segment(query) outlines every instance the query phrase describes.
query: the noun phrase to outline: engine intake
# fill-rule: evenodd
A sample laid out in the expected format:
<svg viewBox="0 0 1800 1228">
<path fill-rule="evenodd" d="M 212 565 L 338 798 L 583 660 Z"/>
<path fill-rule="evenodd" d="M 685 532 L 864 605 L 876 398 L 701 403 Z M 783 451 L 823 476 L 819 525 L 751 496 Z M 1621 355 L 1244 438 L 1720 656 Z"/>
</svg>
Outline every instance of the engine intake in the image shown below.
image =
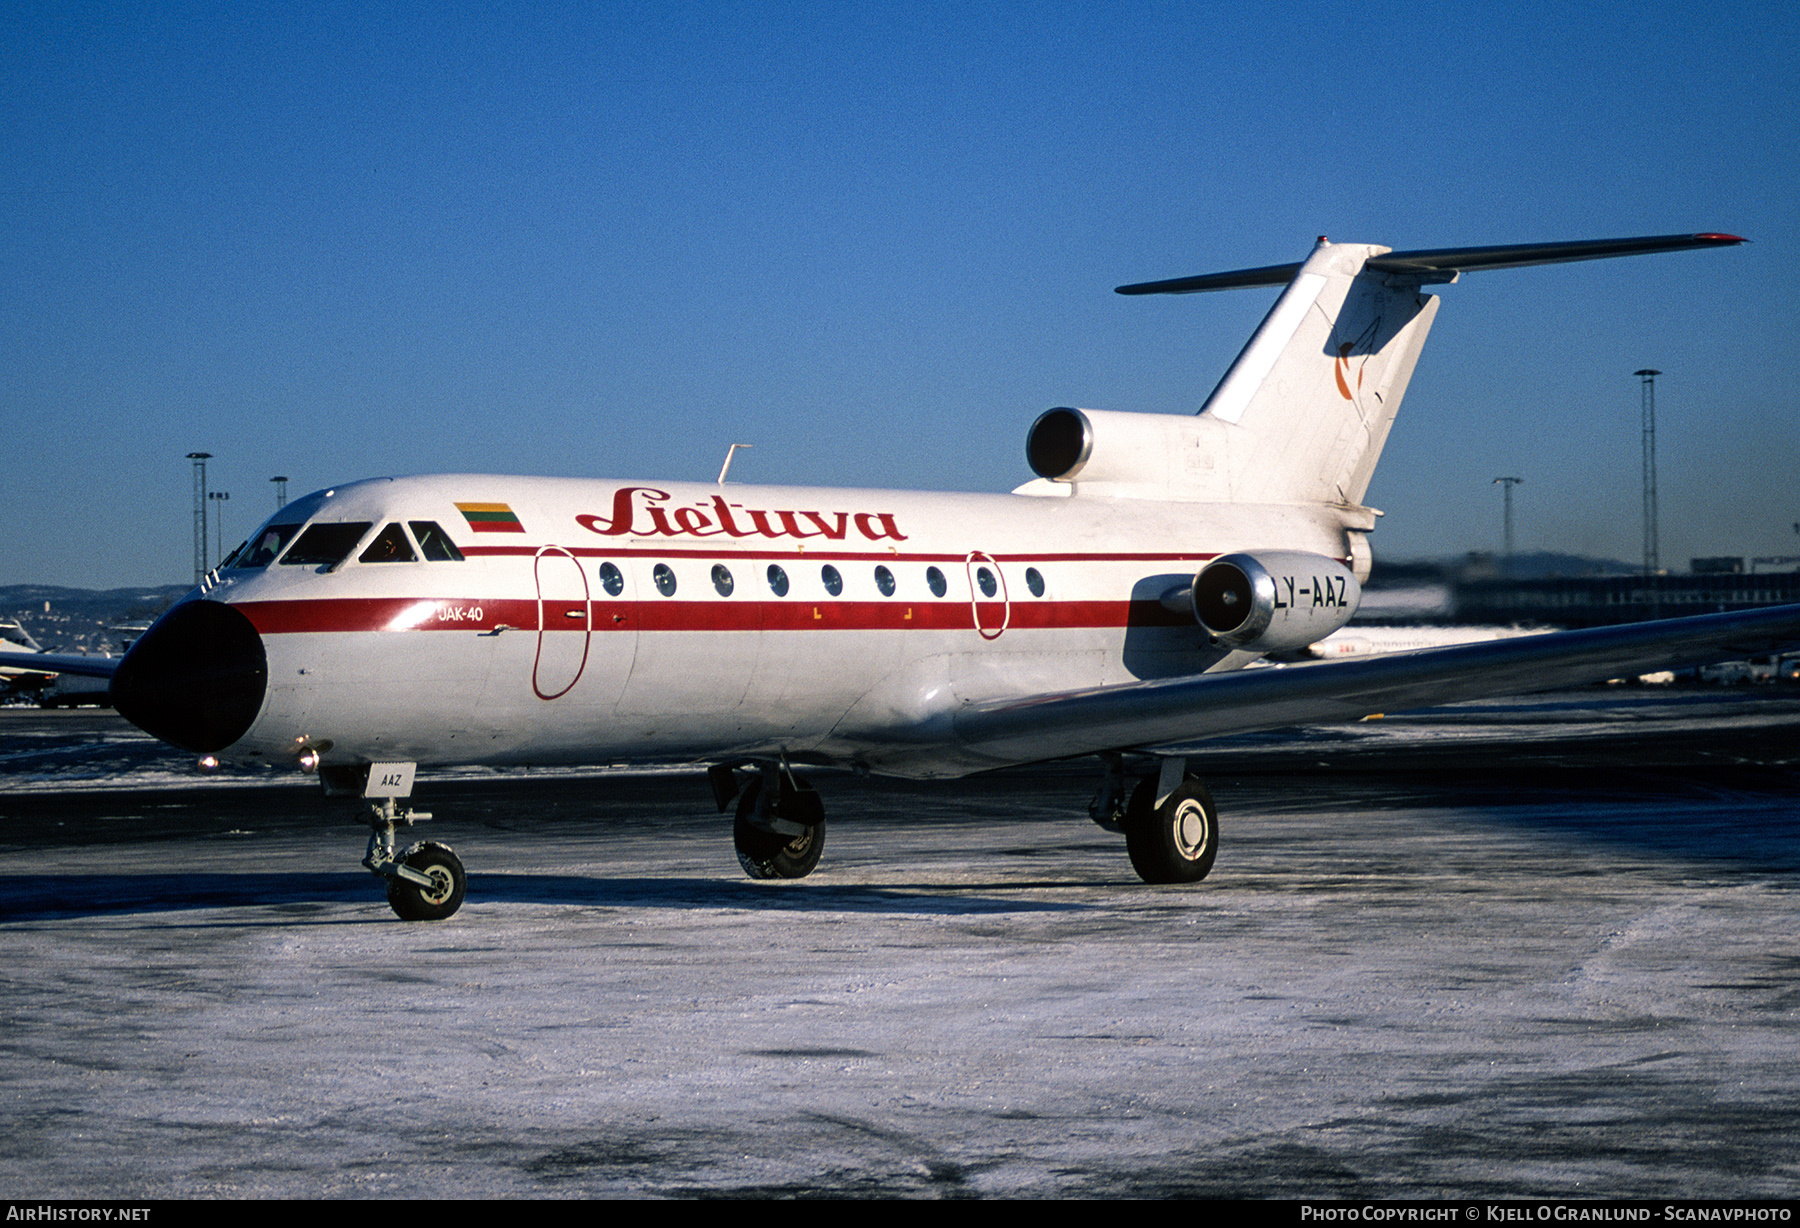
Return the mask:
<svg viewBox="0 0 1800 1228">
<path fill-rule="evenodd" d="M 1026 453 L 1029 465 L 1040 478 L 1092 487 L 1140 488 L 1163 492 L 1174 482 L 1179 485 L 1191 484 L 1184 458 L 1197 450 L 1216 454 L 1225 444 L 1215 434 L 1224 425 L 1191 415 L 1148 414 L 1058 407 L 1041 414 L 1027 434 Z"/>
<path fill-rule="evenodd" d="M 1198 572 L 1190 588 L 1195 619 L 1223 646 L 1257 652 L 1285 651 L 1310 645 L 1344 626 L 1360 603 L 1360 586 L 1352 572 L 1336 560 L 1304 551 L 1237 552 L 1219 557 Z"/>
</svg>

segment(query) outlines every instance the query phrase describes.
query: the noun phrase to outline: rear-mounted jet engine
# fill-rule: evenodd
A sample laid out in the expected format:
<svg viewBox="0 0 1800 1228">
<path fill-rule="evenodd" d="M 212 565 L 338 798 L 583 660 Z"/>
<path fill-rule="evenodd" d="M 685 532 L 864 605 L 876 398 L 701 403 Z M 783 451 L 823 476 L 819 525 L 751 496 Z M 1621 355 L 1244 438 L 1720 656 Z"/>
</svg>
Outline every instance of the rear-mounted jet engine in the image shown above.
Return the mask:
<svg viewBox="0 0 1800 1228">
<path fill-rule="evenodd" d="M 1255 553 L 1235 553 L 1219 557 L 1198 572 L 1189 591 L 1196 620 L 1223 646 L 1261 653 L 1285 651 L 1305 647 L 1341 628 L 1351 617 L 1360 601 L 1360 587 L 1354 575 L 1337 560 L 1306 552 L 1272 551 Z"/>
</svg>

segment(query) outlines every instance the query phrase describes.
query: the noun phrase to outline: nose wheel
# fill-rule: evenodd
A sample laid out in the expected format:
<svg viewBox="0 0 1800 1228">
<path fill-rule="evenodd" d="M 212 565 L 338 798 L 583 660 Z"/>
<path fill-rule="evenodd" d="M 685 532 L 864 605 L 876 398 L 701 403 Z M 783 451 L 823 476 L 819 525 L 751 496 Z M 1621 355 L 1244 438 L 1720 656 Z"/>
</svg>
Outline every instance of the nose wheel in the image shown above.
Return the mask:
<svg viewBox="0 0 1800 1228">
<path fill-rule="evenodd" d="M 449 847 L 435 842 L 414 845 L 401 859 L 395 876 L 387 881 L 387 895 L 391 908 L 401 919 L 411 921 L 433 921 L 448 918 L 460 908 L 465 896 L 466 876 L 462 862 Z M 422 884 L 414 880 L 413 873 L 428 881 Z M 406 877 L 400 877 L 400 870 L 411 871 Z"/>
<path fill-rule="evenodd" d="M 437 921 L 456 914 L 466 895 L 466 872 L 460 859 L 449 846 L 436 842 L 418 842 L 402 851 L 396 851 L 396 829 L 432 818 L 428 812 L 400 810 L 393 797 L 371 799 L 369 820 L 372 832 L 363 866 L 385 881 L 388 900 L 395 914 L 406 921 Z"/>
</svg>

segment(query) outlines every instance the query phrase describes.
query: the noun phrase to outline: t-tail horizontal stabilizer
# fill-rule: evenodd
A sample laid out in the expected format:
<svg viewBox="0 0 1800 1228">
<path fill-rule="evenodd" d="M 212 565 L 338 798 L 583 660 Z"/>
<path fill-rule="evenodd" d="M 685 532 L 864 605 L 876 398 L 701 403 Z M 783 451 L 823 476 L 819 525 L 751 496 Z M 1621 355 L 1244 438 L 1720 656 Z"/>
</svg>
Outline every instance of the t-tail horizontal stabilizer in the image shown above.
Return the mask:
<svg viewBox="0 0 1800 1228">
<path fill-rule="evenodd" d="M 1741 244 L 1744 240 L 1729 234 L 1701 234 L 1396 252 L 1381 246 L 1320 241 L 1305 262 L 1122 286 L 1120 294 L 1188 293 L 1259 285 L 1286 285 L 1272 309 L 1200 410 L 1193 467 L 1225 471 L 1230 498 L 1242 502 L 1360 505 L 1440 304 L 1421 287 L 1454 281 L 1462 272 Z"/>
<path fill-rule="evenodd" d="M 1721 232 L 1632 238 L 1391 252 L 1367 260 L 1367 267 L 1398 276 L 1417 276 L 1421 282 L 1447 280 L 1447 276 L 1466 271 L 1512 268 L 1649 253 L 1740 245 L 1748 240 Z M 1300 271 L 1300 262 L 1281 265 L 1118 286 L 1116 292 L 1123 295 L 1181 294 L 1288 283 Z"/>
</svg>

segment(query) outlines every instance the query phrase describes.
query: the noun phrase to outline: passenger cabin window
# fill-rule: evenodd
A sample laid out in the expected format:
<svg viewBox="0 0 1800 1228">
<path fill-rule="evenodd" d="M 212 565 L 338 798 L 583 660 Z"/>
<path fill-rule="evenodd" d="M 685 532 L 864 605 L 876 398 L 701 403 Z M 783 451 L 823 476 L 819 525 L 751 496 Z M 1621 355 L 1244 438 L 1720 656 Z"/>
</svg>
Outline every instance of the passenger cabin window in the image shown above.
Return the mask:
<svg viewBox="0 0 1800 1228">
<path fill-rule="evenodd" d="M 436 522 L 413 521 L 408 523 L 426 561 L 464 561 L 464 555 Z"/>
<path fill-rule="evenodd" d="M 273 524 L 265 526 L 256 537 L 238 550 L 229 565 L 237 569 L 263 569 L 273 562 L 282 549 L 300 528 L 299 523 L 289 524 Z"/>
<path fill-rule="evenodd" d="M 624 589 L 624 578 L 619 568 L 611 562 L 603 562 L 599 568 L 598 575 L 604 590 L 610 596 L 617 597 L 621 595 Z"/>
<path fill-rule="evenodd" d="M 934 596 L 940 598 L 945 597 L 947 590 L 947 582 L 943 572 L 939 568 L 932 566 L 927 569 L 926 575 L 928 587 Z"/>
<path fill-rule="evenodd" d="M 359 563 L 414 562 L 417 558 L 400 524 L 396 522 L 388 525 L 378 534 L 359 557 Z"/>
<path fill-rule="evenodd" d="M 828 594 L 834 597 L 841 595 L 843 588 L 843 581 L 840 573 L 834 566 L 827 564 L 821 568 L 821 581 Z"/>
<path fill-rule="evenodd" d="M 344 561 L 371 526 L 370 522 L 345 522 L 347 523 L 315 524 L 308 528 L 280 560 L 281 565 L 332 567 Z"/>
</svg>

